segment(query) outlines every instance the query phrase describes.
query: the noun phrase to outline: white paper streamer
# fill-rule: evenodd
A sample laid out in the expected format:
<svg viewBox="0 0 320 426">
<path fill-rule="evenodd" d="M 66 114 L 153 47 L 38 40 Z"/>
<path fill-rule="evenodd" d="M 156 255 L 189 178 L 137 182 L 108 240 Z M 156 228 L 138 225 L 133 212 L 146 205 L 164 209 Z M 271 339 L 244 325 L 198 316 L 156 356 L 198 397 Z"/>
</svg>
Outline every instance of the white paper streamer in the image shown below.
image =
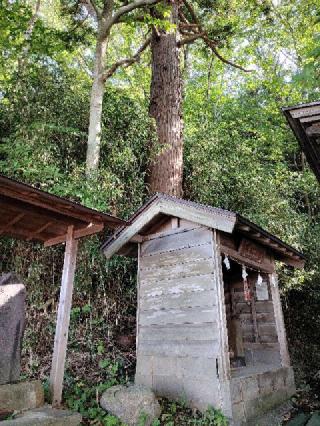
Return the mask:
<svg viewBox="0 0 320 426">
<path fill-rule="evenodd" d="M 224 260 L 223 261 L 224 265 L 225 264 L 227 270 L 230 270 L 231 266 L 230 268 L 230 262 L 228 256 L 225 256 Z"/>
<path fill-rule="evenodd" d="M 259 272 L 258 276 L 256 285 L 257 284 L 259 286 L 261 286 L 263 282 L 263 279 L 261 275 L 260 274 Z"/>
<path fill-rule="evenodd" d="M 274 275 L 272 273 L 270 281 L 272 286 L 275 287 L 276 287 L 276 280 Z"/>
<path fill-rule="evenodd" d="M 242 265 L 242 279 L 245 280 L 247 279 L 248 275 L 247 271 L 246 270 L 246 266 L 244 265 Z"/>
</svg>

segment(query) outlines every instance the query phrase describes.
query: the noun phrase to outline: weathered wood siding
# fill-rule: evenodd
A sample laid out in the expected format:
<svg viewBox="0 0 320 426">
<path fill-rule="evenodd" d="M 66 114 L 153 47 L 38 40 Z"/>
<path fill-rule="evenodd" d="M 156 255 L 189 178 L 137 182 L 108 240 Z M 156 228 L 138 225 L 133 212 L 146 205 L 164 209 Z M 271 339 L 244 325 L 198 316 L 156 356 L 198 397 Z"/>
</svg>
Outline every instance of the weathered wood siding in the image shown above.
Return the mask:
<svg viewBox="0 0 320 426">
<path fill-rule="evenodd" d="M 221 398 L 219 380 L 219 365 L 218 361 L 221 351 L 217 290 L 218 273 L 215 264 L 214 247 L 212 230 L 197 226 L 192 227 L 189 222 L 185 229 L 178 228 L 176 233 L 169 232 L 141 243 L 140 251 L 138 281 L 139 285 L 138 293 L 139 303 L 137 324 L 137 358 L 136 381 L 152 387 L 158 395 L 176 398 L 185 398 L 195 406 L 205 409 L 207 405 L 221 406 Z"/>
</svg>

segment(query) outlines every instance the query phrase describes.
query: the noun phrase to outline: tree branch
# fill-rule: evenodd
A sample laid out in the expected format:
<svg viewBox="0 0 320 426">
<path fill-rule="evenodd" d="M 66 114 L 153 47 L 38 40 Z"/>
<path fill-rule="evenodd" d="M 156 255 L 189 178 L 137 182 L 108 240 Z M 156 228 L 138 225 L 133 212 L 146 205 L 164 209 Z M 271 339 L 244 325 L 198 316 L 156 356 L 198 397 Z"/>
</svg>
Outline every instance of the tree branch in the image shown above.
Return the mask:
<svg viewBox="0 0 320 426">
<path fill-rule="evenodd" d="M 227 59 L 222 56 L 217 49 L 214 42 L 206 35 L 202 37 L 204 41 L 206 44 L 217 57 L 218 59 L 224 63 L 233 67 L 241 70 L 247 73 L 249 72 L 253 72 L 253 70 L 249 69 L 247 69 L 238 64 L 234 63 L 234 62 Z"/>
<path fill-rule="evenodd" d="M 233 67 L 241 70 L 245 72 L 250 72 L 254 71 L 245 68 L 223 57 L 218 51 L 216 46 L 216 42 L 210 39 L 207 32 L 203 28 L 191 4 L 189 4 L 188 0 L 183 0 L 184 3 L 193 21 L 193 23 L 198 29 L 198 33 L 193 30 L 195 38 L 192 41 L 192 36 L 189 37 L 189 41 L 186 37 L 186 43 L 190 43 L 194 40 L 199 39 L 197 38 L 202 38 L 205 43 L 211 50 L 216 57 L 222 62 Z M 190 25 L 186 18 L 183 19 Z"/>
<path fill-rule="evenodd" d="M 116 11 L 112 17 L 111 23 L 110 27 L 115 23 L 117 22 L 119 18 L 125 14 L 130 12 L 133 10 L 147 6 L 149 6 L 157 3 L 161 1 L 162 0 L 134 0 L 134 1 L 128 4 L 121 7 Z"/>
<path fill-rule="evenodd" d="M 146 48 L 150 45 L 151 41 L 151 36 L 149 36 L 136 52 L 133 56 L 129 58 L 125 58 L 114 63 L 103 75 L 103 80 L 105 81 L 109 78 L 116 72 L 118 68 L 122 67 L 126 68 L 133 64 L 134 63 L 139 61 L 142 53 L 143 53 Z"/>
<path fill-rule="evenodd" d="M 97 6 L 95 2 L 95 0 L 82 0 L 82 3 L 86 8 L 88 12 L 91 16 L 97 20 L 99 20 L 101 16 L 101 13 Z"/>
<path fill-rule="evenodd" d="M 184 38 L 181 40 L 177 42 L 178 47 L 181 47 L 186 44 L 190 44 L 196 40 L 200 38 L 203 38 L 205 34 L 203 33 L 196 33 L 198 34 L 189 35 Z"/>
</svg>

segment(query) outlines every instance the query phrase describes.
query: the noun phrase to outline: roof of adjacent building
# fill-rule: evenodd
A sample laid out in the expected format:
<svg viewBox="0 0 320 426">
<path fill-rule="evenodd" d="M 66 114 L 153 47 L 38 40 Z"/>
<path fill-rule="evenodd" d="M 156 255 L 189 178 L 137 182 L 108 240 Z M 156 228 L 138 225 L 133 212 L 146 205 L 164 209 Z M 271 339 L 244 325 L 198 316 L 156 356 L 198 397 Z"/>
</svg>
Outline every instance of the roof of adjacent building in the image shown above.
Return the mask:
<svg viewBox="0 0 320 426">
<path fill-rule="evenodd" d="M 2 175 L 0 175 L 0 208 L 1 214 L 0 231 L 0 235 L 6 235 L 12 237 L 26 240 L 42 242 L 47 246 L 60 243 L 65 241 L 68 227 L 73 226 L 75 238 L 94 234 L 101 231 L 103 228 L 114 229 L 120 226 L 125 226 L 126 222 L 114 216 L 100 212 L 64 198 L 46 192 Z"/>
<path fill-rule="evenodd" d="M 299 142 L 303 151 L 305 154 L 308 161 L 318 180 L 320 181 L 320 101 L 312 102 L 312 103 L 296 105 L 296 106 L 281 108 L 288 122 Z"/>
<path fill-rule="evenodd" d="M 124 246 L 139 242 L 139 236 L 147 235 L 151 228 L 164 217 L 176 217 L 183 219 L 214 229 L 230 234 L 237 232 L 249 238 L 270 249 L 274 254 L 275 258 L 288 264 L 295 266 L 303 266 L 305 256 L 294 248 L 237 213 L 219 208 L 217 208 L 159 193 L 157 193 L 144 204 L 129 220 L 126 226 L 119 227 L 111 237 L 103 244 L 102 249 L 106 256 L 110 257 L 124 248 Z"/>
</svg>

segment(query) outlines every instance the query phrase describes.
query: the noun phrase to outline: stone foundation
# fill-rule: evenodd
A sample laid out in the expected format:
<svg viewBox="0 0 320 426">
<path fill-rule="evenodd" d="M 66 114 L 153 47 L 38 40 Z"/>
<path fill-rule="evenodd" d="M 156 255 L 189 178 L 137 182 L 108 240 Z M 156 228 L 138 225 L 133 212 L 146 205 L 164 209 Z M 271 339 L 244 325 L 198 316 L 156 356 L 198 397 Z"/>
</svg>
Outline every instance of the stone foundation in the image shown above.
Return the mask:
<svg viewBox="0 0 320 426">
<path fill-rule="evenodd" d="M 40 407 L 44 404 L 44 393 L 41 381 L 32 381 L 30 382 L 22 382 L 14 384 L 8 384 L 0 386 L 0 411 L 23 411 Z"/>
<path fill-rule="evenodd" d="M 247 421 L 268 411 L 288 400 L 296 392 L 294 381 L 293 369 L 291 367 L 287 368 L 281 368 L 269 371 L 249 374 L 241 377 L 233 377 L 230 382 L 231 390 L 232 408 L 233 420 L 238 424 L 246 424 Z"/>
</svg>

